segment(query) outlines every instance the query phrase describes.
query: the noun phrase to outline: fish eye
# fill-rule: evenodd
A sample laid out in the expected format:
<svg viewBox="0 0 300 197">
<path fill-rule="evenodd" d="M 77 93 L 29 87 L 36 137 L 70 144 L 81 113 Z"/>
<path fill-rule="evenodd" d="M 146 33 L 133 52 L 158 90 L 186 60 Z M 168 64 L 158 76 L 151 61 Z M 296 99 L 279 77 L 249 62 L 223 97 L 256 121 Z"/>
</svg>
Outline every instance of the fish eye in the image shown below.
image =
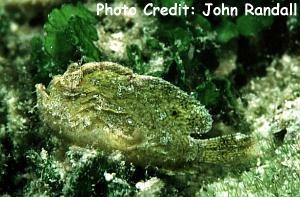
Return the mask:
<svg viewBox="0 0 300 197">
<path fill-rule="evenodd" d="M 179 113 L 175 110 L 174 109 L 171 113 L 172 116 L 177 116 L 178 114 Z"/>
</svg>

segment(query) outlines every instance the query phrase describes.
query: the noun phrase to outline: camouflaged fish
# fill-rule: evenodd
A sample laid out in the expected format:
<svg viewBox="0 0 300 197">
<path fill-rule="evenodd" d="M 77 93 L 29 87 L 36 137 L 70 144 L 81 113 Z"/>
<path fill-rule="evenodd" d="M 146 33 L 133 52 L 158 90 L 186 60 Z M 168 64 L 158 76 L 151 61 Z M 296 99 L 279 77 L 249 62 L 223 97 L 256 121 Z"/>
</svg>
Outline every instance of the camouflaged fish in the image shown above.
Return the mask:
<svg viewBox="0 0 300 197">
<path fill-rule="evenodd" d="M 130 69 L 114 63 L 106 62 L 99 63 L 89 63 L 82 66 L 70 66 L 63 75 L 54 77 L 47 89 L 41 84 L 36 85 L 38 101 L 38 105 L 43 121 L 53 129 L 65 141 L 78 146 L 91 147 L 108 152 L 121 151 L 127 160 L 137 165 L 145 166 L 150 165 L 171 168 L 181 167 L 187 164 L 206 162 L 218 163 L 234 161 L 237 156 L 243 157 L 252 143 L 250 139 L 243 135 L 228 136 L 204 140 L 194 139 L 191 134 L 203 134 L 209 131 L 212 125 L 212 118 L 206 109 L 197 100 L 170 83 L 159 78 L 135 74 Z"/>
</svg>

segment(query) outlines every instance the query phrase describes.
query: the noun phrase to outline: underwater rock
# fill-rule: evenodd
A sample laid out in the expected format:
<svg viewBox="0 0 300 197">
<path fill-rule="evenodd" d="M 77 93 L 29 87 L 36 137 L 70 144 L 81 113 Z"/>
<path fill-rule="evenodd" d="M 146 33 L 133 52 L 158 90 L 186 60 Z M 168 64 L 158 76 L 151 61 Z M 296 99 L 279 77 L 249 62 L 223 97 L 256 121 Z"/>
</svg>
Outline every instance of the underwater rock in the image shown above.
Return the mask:
<svg viewBox="0 0 300 197">
<path fill-rule="evenodd" d="M 81 66 L 71 65 L 63 75 L 54 77 L 47 89 L 41 84 L 36 85 L 38 105 L 43 121 L 53 129 L 64 141 L 80 146 L 88 146 L 110 152 L 121 151 L 127 160 L 137 165 L 145 166 L 150 165 L 168 168 L 181 167 L 186 164 L 204 162 L 235 162 L 237 157 L 245 159 L 252 144 L 251 138 L 240 134 L 204 140 L 196 139 L 190 136 L 203 134 L 211 130 L 212 119 L 209 113 L 198 101 L 170 83 L 159 78 L 135 74 L 129 69 L 120 65 L 108 62 L 90 63 Z"/>
<path fill-rule="evenodd" d="M 159 76 L 166 73 L 168 71 L 171 60 L 169 53 L 167 53 L 168 48 L 153 38 L 154 34 L 157 33 L 157 20 L 153 17 L 145 16 L 140 8 L 136 7 L 137 11 L 135 15 L 123 15 L 119 16 L 113 15 L 105 15 L 103 11 L 100 15 L 101 19 L 97 26 L 97 30 L 99 39 L 97 45 L 101 51 L 108 57 L 110 61 L 127 63 L 127 66 L 132 66 L 132 69 L 141 74 L 155 76 Z M 115 7 L 120 7 L 123 5 L 135 7 L 135 3 L 131 1 L 116 1 L 110 6 Z M 137 59 L 142 57 L 130 57 L 135 55 L 145 57 L 142 62 L 138 63 L 142 65 L 131 65 L 131 59 Z M 160 45 L 152 49 L 150 45 L 156 45 Z M 139 54 L 134 54 L 134 51 Z"/>
<path fill-rule="evenodd" d="M 44 6 L 50 5 L 57 4 L 62 2 L 62 0 L 3 0 L 3 2 L 2 4 L 6 5 L 4 6 L 19 8 L 23 7 L 23 9 L 29 8 L 37 6 L 41 6 L 46 7 Z"/>
<path fill-rule="evenodd" d="M 64 2 L 64 0 L 2 0 L 0 3 L 0 7 L 4 7 L 7 11 L 14 14 L 14 18 L 23 19 L 30 19 L 34 17 L 41 17 L 41 13 L 45 12 L 46 13 L 52 6 L 56 6 Z"/>
<path fill-rule="evenodd" d="M 264 77 L 252 80 L 244 90 L 244 100 L 249 104 L 245 112 L 245 116 L 247 120 L 252 126 L 252 130 L 256 133 L 262 136 L 267 137 L 281 131 L 287 130 L 286 139 L 291 139 L 295 137 L 295 135 L 299 135 L 299 126 L 300 110 L 298 106 L 300 91 L 300 86 L 299 82 L 300 78 L 300 60 L 299 56 L 282 55 L 284 56 L 280 59 L 274 61 L 267 69 L 267 75 Z"/>
<path fill-rule="evenodd" d="M 276 111 L 276 115 L 274 117 L 273 125 L 274 132 L 286 131 L 285 139 L 286 140 L 293 140 L 300 145 L 299 141 L 300 137 L 299 131 L 300 129 L 300 97 L 299 97 L 294 100 L 288 101 L 283 102 L 283 106 Z"/>
<path fill-rule="evenodd" d="M 138 182 L 135 187 L 139 189 L 139 192 L 137 194 L 138 197 L 149 196 L 160 196 L 162 195 L 162 191 L 165 186 L 164 182 L 156 177 L 154 177 L 144 182 Z"/>
</svg>

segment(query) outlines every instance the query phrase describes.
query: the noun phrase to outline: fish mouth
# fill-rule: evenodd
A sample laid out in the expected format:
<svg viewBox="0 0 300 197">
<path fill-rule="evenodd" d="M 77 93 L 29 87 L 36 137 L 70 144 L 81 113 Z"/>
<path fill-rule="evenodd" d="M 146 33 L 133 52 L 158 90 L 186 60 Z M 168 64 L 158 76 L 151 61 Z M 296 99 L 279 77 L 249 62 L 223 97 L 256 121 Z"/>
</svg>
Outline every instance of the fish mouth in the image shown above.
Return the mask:
<svg viewBox="0 0 300 197">
<path fill-rule="evenodd" d="M 43 84 L 37 84 L 35 85 L 36 89 L 37 97 L 40 99 L 47 98 L 49 97 L 49 93 L 48 95 L 46 88 Z"/>
</svg>

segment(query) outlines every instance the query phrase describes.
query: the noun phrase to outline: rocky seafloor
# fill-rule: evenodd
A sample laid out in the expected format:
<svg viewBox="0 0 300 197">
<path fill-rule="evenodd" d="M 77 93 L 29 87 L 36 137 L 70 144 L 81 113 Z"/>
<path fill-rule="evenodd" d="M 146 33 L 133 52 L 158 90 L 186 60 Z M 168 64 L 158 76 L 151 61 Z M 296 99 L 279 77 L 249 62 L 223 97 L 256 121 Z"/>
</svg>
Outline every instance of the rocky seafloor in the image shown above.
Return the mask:
<svg viewBox="0 0 300 197">
<path fill-rule="evenodd" d="M 266 20 L 264 24 L 248 18 L 228 19 L 195 17 L 183 18 L 146 17 L 140 12 L 134 17 L 124 16 L 120 17 L 100 15 L 96 17 L 95 10 L 95 1 L 81 1 L 80 5 L 73 1 L 53 0 L 42 1 L 34 0 L 5 0 L 0 2 L 0 169 L 0 194 L 4 196 L 299 196 L 300 180 L 300 54 L 300 17 L 273 18 Z M 242 164 L 238 162 L 239 148 L 229 163 L 189 163 L 179 168 L 168 169 L 163 166 L 147 165 L 137 165 L 129 160 L 121 151 L 108 151 L 90 146 L 84 146 L 64 141 L 42 117 L 37 103 L 36 84 L 42 83 L 47 86 L 55 75 L 62 74 L 66 71 L 69 64 L 76 62 L 79 66 L 92 61 L 109 61 L 118 63 L 130 68 L 135 73 L 162 78 L 185 92 L 205 106 L 213 120 L 212 131 L 205 135 L 191 134 L 195 140 L 220 139 L 224 136 L 249 135 L 254 145 L 248 148 L 253 157 Z M 142 7 L 145 2 L 125 1 L 127 5 Z M 123 1 L 108 1 L 115 7 Z M 155 1 L 160 5 L 165 5 L 169 1 Z M 250 20 L 255 29 L 248 28 Z M 182 153 L 182 158 L 193 157 Z"/>
</svg>

